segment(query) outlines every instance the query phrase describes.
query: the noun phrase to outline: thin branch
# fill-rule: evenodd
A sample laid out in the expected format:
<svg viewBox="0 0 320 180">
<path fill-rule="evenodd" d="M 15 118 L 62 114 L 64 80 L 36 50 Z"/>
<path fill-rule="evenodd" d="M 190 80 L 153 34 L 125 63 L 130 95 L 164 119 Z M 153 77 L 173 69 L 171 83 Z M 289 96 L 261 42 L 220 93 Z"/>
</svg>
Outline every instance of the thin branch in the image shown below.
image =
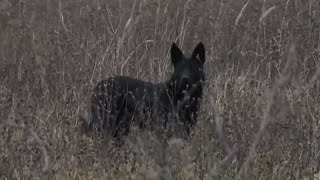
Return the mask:
<svg viewBox="0 0 320 180">
<path fill-rule="evenodd" d="M 227 142 L 227 138 L 224 135 L 222 125 L 223 121 L 222 121 L 218 112 L 216 111 L 214 112 L 215 116 L 214 115 L 216 131 L 218 133 L 219 141 L 222 145 L 227 154 L 224 159 L 215 163 L 213 168 L 211 169 L 209 174 L 210 174 L 211 177 L 217 177 L 219 174 L 219 168 L 223 166 L 228 163 L 234 159 L 237 151 L 237 146 L 235 143 L 232 148 Z"/>
<path fill-rule="evenodd" d="M 237 26 L 241 17 L 242 17 L 245 10 L 247 6 L 250 1 L 251 0 L 248 0 L 244 5 L 241 10 L 236 19 L 235 24 Z"/>
<path fill-rule="evenodd" d="M 28 129 L 29 133 L 33 136 L 35 140 L 38 144 L 41 151 L 42 151 L 44 160 L 44 164 L 42 168 L 42 172 L 46 174 L 47 173 L 48 173 L 50 161 L 47 149 L 44 143 L 39 137 L 35 131 L 34 132 L 33 128 L 29 127 Z"/>
<path fill-rule="evenodd" d="M 249 166 L 250 163 L 255 156 L 257 147 L 265 132 L 266 128 L 271 121 L 271 109 L 274 103 L 274 102 L 276 95 L 276 91 L 288 82 L 290 75 L 289 67 L 290 67 L 292 63 L 296 60 L 295 48 L 294 44 L 292 44 L 289 50 L 288 55 L 287 62 L 282 74 L 278 80 L 276 80 L 275 85 L 271 90 L 272 91 L 266 92 L 269 94 L 268 99 L 266 110 L 264 111 L 263 118 L 260 124 L 259 130 L 255 137 L 255 139 L 251 147 L 250 146 L 249 154 L 246 160 L 242 165 L 240 170 L 237 176 L 237 179 L 247 179 L 247 174 Z"/>
<path fill-rule="evenodd" d="M 12 122 L 8 122 L 0 125 L 0 127 L 11 127 L 20 129 L 27 130 L 33 138 L 37 143 L 39 147 L 39 148 L 42 152 L 44 160 L 44 164 L 42 168 L 42 172 L 45 174 L 48 174 L 50 165 L 50 159 L 48 153 L 48 151 L 44 143 L 33 129 L 34 128 L 28 127 L 24 126 L 26 125 L 20 125 Z"/>
</svg>

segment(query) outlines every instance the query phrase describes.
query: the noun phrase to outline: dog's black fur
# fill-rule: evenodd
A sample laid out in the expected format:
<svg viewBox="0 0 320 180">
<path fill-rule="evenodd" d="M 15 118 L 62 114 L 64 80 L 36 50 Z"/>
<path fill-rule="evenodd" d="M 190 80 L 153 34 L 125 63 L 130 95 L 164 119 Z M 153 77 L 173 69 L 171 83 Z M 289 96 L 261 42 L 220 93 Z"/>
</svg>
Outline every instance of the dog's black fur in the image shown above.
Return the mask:
<svg viewBox="0 0 320 180">
<path fill-rule="evenodd" d="M 199 101 L 202 96 L 202 83 L 204 80 L 203 66 L 205 61 L 205 50 L 204 45 L 200 42 L 195 48 L 190 58 L 185 56 L 174 42 L 171 47 L 171 60 L 174 67 L 174 71 L 170 79 L 166 82 L 158 84 L 154 84 L 129 77 L 123 76 L 119 76 L 111 77 L 98 83 L 94 90 L 91 101 L 91 116 L 89 126 L 90 131 L 104 133 L 110 133 L 114 138 L 118 138 L 128 134 L 132 123 L 139 123 L 140 127 L 145 127 L 148 118 L 144 115 L 151 115 L 151 117 L 162 116 L 166 121 L 164 126 L 169 119 L 169 114 L 176 114 L 179 120 L 185 125 L 185 129 L 188 134 L 190 133 L 190 128 L 195 125 L 197 118 L 197 114 L 199 106 Z"/>
</svg>

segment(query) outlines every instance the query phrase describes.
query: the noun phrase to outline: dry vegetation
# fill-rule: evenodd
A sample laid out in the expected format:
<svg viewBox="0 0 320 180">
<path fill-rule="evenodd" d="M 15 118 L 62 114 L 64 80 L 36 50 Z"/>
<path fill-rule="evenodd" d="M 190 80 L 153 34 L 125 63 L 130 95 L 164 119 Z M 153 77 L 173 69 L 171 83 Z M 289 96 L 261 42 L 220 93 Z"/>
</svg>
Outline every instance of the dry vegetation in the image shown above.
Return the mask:
<svg viewBox="0 0 320 180">
<path fill-rule="evenodd" d="M 40 178 L 59 179 L 276 179 L 300 179 L 304 177 L 312 179 L 314 174 L 319 171 L 320 153 L 320 85 L 319 81 L 320 45 L 320 6 L 318 0 L 229 0 L 126 0 L 74 0 L 70 1 L 56 0 L 0 0 L 0 112 L 0 179 L 36 179 Z M 166 141 L 152 132 L 133 130 L 122 147 L 82 134 L 80 128 L 79 115 L 87 116 L 88 102 L 91 90 L 98 80 L 117 74 L 128 75 L 153 82 L 164 81 L 172 70 L 168 51 L 172 42 L 178 42 L 184 52 L 190 52 L 198 41 L 203 41 L 207 50 L 205 67 L 206 77 L 205 95 L 201 107 L 201 115 L 190 139 L 178 135 Z"/>
</svg>

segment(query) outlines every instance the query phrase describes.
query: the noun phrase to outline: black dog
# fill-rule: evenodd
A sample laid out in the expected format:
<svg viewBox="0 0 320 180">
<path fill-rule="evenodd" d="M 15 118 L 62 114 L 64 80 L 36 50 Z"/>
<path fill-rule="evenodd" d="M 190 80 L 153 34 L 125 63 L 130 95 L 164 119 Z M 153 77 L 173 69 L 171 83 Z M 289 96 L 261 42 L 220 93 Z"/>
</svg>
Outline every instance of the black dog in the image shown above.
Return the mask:
<svg viewBox="0 0 320 180">
<path fill-rule="evenodd" d="M 148 117 L 145 115 L 151 115 L 151 117 L 162 116 L 165 120 L 164 126 L 169 119 L 169 114 L 175 114 L 178 119 L 183 123 L 188 134 L 190 133 L 190 128 L 195 125 L 197 117 L 197 113 L 199 106 L 199 101 L 202 95 L 202 82 L 204 78 L 203 66 L 205 61 L 205 50 L 204 45 L 200 42 L 195 48 L 190 58 L 185 56 L 174 42 L 171 48 L 171 59 L 174 67 L 174 71 L 170 79 L 166 82 L 158 84 L 154 84 L 140 80 L 124 76 L 119 76 L 111 77 L 98 83 L 94 90 L 91 101 L 91 119 L 89 125 L 89 130 L 101 133 L 110 133 L 111 137 L 118 138 L 127 135 L 133 122 L 139 123 L 140 127 L 145 127 Z"/>
</svg>

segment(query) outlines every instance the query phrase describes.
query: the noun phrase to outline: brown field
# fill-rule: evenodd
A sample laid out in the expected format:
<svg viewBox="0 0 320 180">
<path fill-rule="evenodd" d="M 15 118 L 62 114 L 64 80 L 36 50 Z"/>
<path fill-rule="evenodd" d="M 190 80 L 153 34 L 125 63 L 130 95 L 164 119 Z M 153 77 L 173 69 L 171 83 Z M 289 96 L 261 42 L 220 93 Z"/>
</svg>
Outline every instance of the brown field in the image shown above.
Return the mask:
<svg viewBox="0 0 320 180">
<path fill-rule="evenodd" d="M 0 0 L 0 179 L 175 179 L 179 180 L 194 179 L 299 179 L 306 177 L 311 180 L 320 169 L 320 21 L 320 3 L 316 0 L 252 0 L 248 2 L 244 0 L 89 0 Z M 172 71 L 169 52 L 172 42 L 177 42 L 184 52 L 190 52 L 200 40 L 204 43 L 206 50 L 205 72 L 206 76 L 205 91 L 198 122 L 189 138 L 178 134 L 166 141 L 152 131 L 143 131 L 133 128 L 124 145 L 119 147 L 95 137 L 87 136 L 81 132 L 79 116 L 88 117 L 88 100 L 95 83 L 112 75 L 127 75 L 156 83 L 166 80 Z"/>
</svg>

